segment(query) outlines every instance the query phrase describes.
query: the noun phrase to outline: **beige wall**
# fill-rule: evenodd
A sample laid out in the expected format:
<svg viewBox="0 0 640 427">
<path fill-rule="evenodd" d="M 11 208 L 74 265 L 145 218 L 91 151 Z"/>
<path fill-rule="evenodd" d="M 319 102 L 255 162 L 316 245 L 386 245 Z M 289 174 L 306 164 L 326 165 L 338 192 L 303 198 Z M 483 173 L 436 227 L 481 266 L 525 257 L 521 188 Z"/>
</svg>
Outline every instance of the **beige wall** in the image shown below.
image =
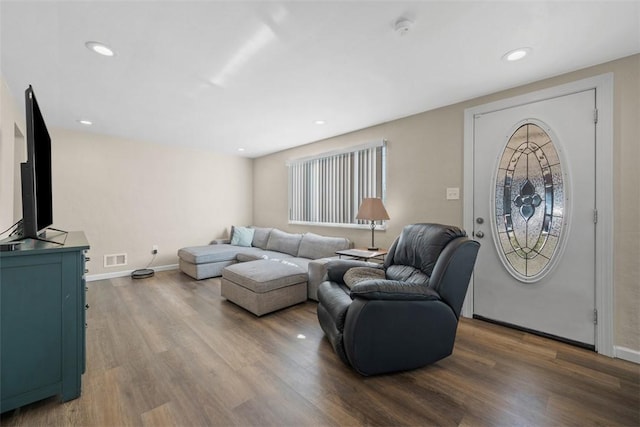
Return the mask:
<svg viewBox="0 0 640 427">
<path fill-rule="evenodd" d="M 376 231 L 376 246 L 388 247 L 403 226 L 412 222 L 431 221 L 462 225 L 462 199 L 454 201 L 445 201 L 446 187 L 462 187 L 462 155 L 463 141 L 462 116 L 458 117 L 451 108 L 445 108 L 376 126 L 327 140 L 256 159 L 254 169 L 254 220 L 257 225 L 272 225 L 294 231 L 309 230 L 304 226 L 288 226 L 287 215 L 288 206 L 286 160 L 326 152 L 338 148 L 387 139 L 387 194 L 385 205 L 391 218 L 387 223 L 387 231 Z M 328 235 L 346 235 L 359 246 L 368 246 L 370 242 L 370 230 L 364 229 L 314 227 L 315 232 Z"/>
<path fill-rule="evenodd" d="M 287 225 L 287 172 L 285 162 L 290 159 L 321 153 L 383 138 L 388 140 L 387 209 L 391 218 L 386 232 L 377 232 L 376 243 L 386 248 L 405 224 L 419 221 L 440 222 L 462 225 L 462 200 L 447 201 L 445 195 L 446 187 L 463 187 L 463 158 L 464 110 L 467 108 L 609 72 L 614 72 L 614 195 L 615 225 L 614 246 L 615 266 L 614 281 L 615 303 L 615 344 L 640 352 L 640 269 L 640 175 L 638 166 L 640 159 L 638 136 L 640 132 L 640 54 L 630 57 L 431 111 L 256 159 L 254 165 L 254 222 L 259 225 L 271 225 L 294 231 L 303 231 L 310 228 Z M 359 246 L 366 246 L 371 238 L 367 230 L 317 228 L 317 232 L 330 235 L 347 235 Z"/>
<path fill-rule="evenodd" d="M 159 253 L 153 264 L 159 266 L 177 263 L 177 250 L 184 246 L 207 244 L 214 238 L 226 235 L 231 224 L 252 222 L 252 161 L 241 157 L 221 155 L 208 151 L 175 147 L 56 129 L 52 133 L 53 183 L 55 227 L 67 230 L 77 229 L 85 230 L 92 247 L 91 274 L 111 272 L 111 268 L 103 269 L 103 255 L 126 252 L 129 258 L 129 269 L 146 267 L 151 258 L 152 245 L 158 245 Z"/>
<path fill-rule="evenodd" d="M 640 167 L 640 55 L 636 55 L 628 61 L 629 66 L 616 69 L 614 116 L 614 186 L 615 209 L 614 248 L 615 271 L 616 335 L 616 343 L 629 349 L 640 350 Z"/>
<path fill-rule="evenodd" d="M 3 79 L 0 78 L 0 232 L 6 230 L 21 217 L 14 217 L 14 178 L 15 174 L 19 174 L 19 162 L 14 160 L 16 155 L 23 161 L 22 156 L 23 153 L 16 153 L 16 139 L 18 139 L 19 149 L 25 143 L 20 140 L 20 135 L 24 135 L 25 122 L 24 113 L 20 114 L 19 109 L 17 104 L 10 94 Z M 18 138 L 15 137 L 17 132 Z"/>
<path fill-rule="evenodd" d="M 54 227 L 65 230 L 84 230 L 89 240 L 91 261 L 88 265 L 90 275 L 116 272 L 146 267 L 151 260 L 152 245 L 158 245 L 160 251 L 152 266 L 177 264 L 177 250 L 184 246 L 206 244 L 212 239 L 226 235 L 231 224 L 248 224 L 252 222 L 252 160 L 234 156 L 220 155 L 210 151 L 182 148 L 74 131 L 56 129 L 49 126 L 52 142 L 52 166 Z M 3 90 L 2 104 L 13 104 L 10 108 L 2 110 L 2 142 L 0 164 L 2 183 L 0 198 L 2 231 L 13 223 L 13 188 L 21 182 L 14 182 L 13 168 L 14 159 L 13 146 L 14 122 L 24 120 L 24 112 L 18 114 L 15 101 Z M 128 253 L 128 266 L 103 268 L 103 255 L 115 253 Z"/>
</svg>

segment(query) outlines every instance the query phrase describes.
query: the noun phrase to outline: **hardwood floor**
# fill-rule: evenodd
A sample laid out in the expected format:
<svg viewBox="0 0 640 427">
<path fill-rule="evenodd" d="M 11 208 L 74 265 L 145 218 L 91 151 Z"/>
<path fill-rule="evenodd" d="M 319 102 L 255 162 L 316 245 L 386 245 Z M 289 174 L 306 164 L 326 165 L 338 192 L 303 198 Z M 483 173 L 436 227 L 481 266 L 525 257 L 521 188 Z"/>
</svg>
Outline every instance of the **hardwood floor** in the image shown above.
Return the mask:
<svg viewBox="0 0 640 427">
<path fill-rule="evenodd" d="M 87 426 L 244 425 L 302 426 L 307 425 L 454 425 L 463 426 L 640 425 L 640 366 L 532 335 L 476 320 L 462 319 L 453 355 L 433 365 L 411 372 L 375 377 L 361 377 L 340 362 L 318 326 L 315 302 L 309 302 L 258 318 L 220 297 L 220 279 L 196 281 L 174 270 L 141 280 L 122 278 L 88 283 L 87 371 L 83 376 L 83 390 L 81 398 L 62 404 L 54 397 L 1 415 L 1 426 L 72 425 Z"/>
</svg>

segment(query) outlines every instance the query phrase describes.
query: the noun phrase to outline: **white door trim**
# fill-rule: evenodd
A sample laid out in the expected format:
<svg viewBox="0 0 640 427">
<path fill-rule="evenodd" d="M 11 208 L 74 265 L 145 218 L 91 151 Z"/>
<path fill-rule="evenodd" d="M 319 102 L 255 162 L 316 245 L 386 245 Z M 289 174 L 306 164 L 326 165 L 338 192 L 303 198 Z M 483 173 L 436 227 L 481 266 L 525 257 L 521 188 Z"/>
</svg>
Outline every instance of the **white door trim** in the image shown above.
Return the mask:
<svg viewBox="0 0 640 427">
<path fill-rule="evenodd" d="M 614 358 L 613 257 L 613 91 L 613 72 L 542 90 L 465 109 L 464 120 L 464 178 L 463 225 L 470 235 L 474 225 L 473 221 L 474 191 L 473 181 L 474 173 L 473 157 L 474 147 L 474 116 L 501 110 L 596 88 L 596 107 L 598 111 L 598 125 L 596 129 L 596 204 L 598 212 L 598 222 L 596 226 L 595 270 L 595 306 L 598 313 L 598 322 L 596 328 L 596 352 Z M 462 316 L 469 317 L 473 316 L 473 277 L 462 310 Z"/>
</svg>

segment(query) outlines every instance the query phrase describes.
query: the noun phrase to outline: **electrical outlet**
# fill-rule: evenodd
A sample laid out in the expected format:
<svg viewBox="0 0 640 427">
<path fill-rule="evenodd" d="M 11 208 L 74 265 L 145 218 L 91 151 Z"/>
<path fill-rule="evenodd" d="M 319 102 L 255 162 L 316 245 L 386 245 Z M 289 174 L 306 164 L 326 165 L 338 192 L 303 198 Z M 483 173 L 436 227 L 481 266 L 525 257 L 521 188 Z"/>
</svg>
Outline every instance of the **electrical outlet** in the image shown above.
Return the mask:
<svg viewBox="0 0 640 427">
<path fill-rule="evenodd" d="M 453 187 L 455 188 L 447 188 L 446 191 L 446 199 L 449 200 L 458 200 L 459 198 L 459 188 L 457 187 Z"/>
<path fill-rule="evenodd" d="M 152 252 L 150 252 L 154 255 L 158 253 L 158 245 L 153 245 L 152 248 Z"/>
</svg>

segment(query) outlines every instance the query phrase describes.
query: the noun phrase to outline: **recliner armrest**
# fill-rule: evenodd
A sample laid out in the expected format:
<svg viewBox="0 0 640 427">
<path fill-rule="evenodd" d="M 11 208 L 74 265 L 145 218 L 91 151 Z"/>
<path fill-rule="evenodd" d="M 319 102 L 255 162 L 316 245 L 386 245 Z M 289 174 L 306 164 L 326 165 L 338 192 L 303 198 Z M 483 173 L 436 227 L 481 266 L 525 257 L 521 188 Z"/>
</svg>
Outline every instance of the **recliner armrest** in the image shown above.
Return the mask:
<svg viewBox="0 0 640 427">
<path fill-rule="evenodd" d="M 434 300 L 441 300 L 440 296 L 436 291 L 424 284 L 415 284 L 394 280 L 381 280 L 376 279 L 372 280 L 365 280 L 355 285 L 351 290 L 350 295 L 353 300 L 357 297 L 372 300 L 409 300 L 413 301 Z"/>
</svg>

